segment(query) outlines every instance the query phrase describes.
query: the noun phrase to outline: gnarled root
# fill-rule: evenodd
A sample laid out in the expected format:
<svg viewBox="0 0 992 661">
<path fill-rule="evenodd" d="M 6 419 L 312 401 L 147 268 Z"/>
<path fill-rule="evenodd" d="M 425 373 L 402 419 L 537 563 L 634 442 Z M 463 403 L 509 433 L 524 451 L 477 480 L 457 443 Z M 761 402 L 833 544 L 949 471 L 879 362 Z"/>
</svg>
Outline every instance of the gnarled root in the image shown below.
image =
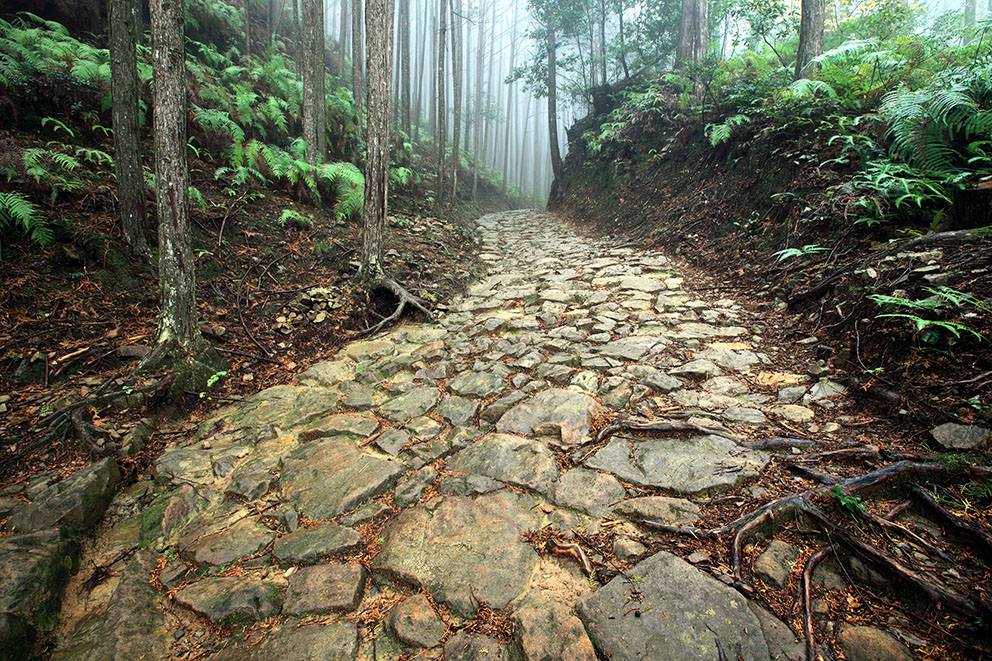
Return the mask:
<svg viewBox="0 0 992 661">
<path fill-rule="evenodd" d="M 433 321 L 436 316 L 424 304 L 421 300 L 409 292 L 395 281 L 390 278 L 381 277 L 368 284 L 368 292 L 378 289 L 384 289 L 390 292 L 398 298 L 399 302 L 394 312 L 370 328 L 355 333 L 353 337 L 357 338 L 372 335 L 393 322 L 399 319 L 408 304 L 422 313 L 428 320 Z"/>
</svg>

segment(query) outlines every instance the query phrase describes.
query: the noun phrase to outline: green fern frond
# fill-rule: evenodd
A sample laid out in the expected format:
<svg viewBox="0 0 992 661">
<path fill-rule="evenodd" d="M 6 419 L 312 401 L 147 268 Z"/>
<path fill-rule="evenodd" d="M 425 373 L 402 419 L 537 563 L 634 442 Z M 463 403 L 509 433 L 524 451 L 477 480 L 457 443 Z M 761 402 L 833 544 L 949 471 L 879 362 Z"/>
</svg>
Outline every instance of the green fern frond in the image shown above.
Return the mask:
<svg viewBox="0 0 992 661">
<path fill-rule="evenodd" d="M 793 82 L 788 89 L 794 96 L 801 97 L 815 97 L 817 93 L 821 93 L 832 99 L 837 97 L 837 93 L 834 88 L 824 81 L 802 78 Z"/>
<path fill-rule="evenodd" d="M 40 215 L 37 207 L 21 194 L 16 192 L 4 193 L 0 192 L 0 233 L 6 235 L 16 229 L 25 233 L 33 241 L 44 247 L 51 242 L 53 235 L 51 230 Z"/>
</svg>

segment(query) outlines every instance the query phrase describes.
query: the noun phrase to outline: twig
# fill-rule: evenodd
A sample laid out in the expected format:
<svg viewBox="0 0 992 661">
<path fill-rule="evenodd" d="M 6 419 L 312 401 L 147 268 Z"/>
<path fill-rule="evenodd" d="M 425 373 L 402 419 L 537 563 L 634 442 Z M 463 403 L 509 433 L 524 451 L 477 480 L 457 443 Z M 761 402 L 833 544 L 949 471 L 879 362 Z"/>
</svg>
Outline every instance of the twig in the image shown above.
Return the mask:
<svg viewBox="0 0 992 661">
<path fill-rule="evenodd" d="M 252 354 L 235 350 L 226 349 L 218 347 L 213 347 L 216 351 L 227 354 L 240 356 L 253 359 L 275 364 L 282 364 L 281 361 L 263 356 L 262 355 Z"/>
</svg>

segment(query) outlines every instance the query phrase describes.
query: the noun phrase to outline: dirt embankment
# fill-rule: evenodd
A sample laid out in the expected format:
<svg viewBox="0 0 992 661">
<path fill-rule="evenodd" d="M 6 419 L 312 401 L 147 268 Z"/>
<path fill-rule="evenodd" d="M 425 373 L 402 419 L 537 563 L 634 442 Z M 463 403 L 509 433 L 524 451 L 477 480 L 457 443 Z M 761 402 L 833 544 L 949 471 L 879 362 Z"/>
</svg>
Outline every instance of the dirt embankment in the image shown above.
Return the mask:
<svg viewBox="0 0 992 661">
<path fill-rule="evenodd" d="M 569 130 L 569 150 L 562 177 L 551 192 L 550 207 L 593 231 L 624 235 L 636 242 L 658 247 L 715 278 L 714 288 L 740 289 L 755 297 L 755 304 L 782 312 L 781 342 L 804 341 L 804 345 L 848 374 L 848 381 L 870 396 L 865 399 L 921 429 L 940 422 L 987 423 L 992 414 L 992 312 L 992 239 L 965 227 L 928 227 L 918 218 L 903 217 L 873 227 L 860 222 L 850 179 L 860 164 L 842 155 L 838 144 L 830 144 L 831 132 L 755 123 L 738 129 L 727 143 L 712 147 L 703 128 L 716 117 L 689 117 L 674 109 L 631 122 L 598 154 L 583 136 L 601 134 L 606 115 L 584 119 Z M 938 304 L 932 309 L 896 304 L 881 305 L 871 295 Z M 934 299 L 934 292 L 945 288 L 953 293 Z M 956 291 L 974 298 L 955 301 Z"/>
</svg>

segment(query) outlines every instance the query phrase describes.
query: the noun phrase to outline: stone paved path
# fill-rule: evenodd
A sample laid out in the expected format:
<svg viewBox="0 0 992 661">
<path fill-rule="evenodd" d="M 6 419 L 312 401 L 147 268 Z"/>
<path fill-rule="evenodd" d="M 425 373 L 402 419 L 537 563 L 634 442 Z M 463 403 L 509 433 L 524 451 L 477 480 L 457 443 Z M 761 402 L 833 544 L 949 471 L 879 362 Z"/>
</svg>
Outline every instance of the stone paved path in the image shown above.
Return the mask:
<svg viewBox="0 0 992 661">
<path fill-rule="evenodd" d="M 687 524 L 699 519 L 697 500 L 749 485 L 771 459 L 719 435 L 615 436 L 603 447 L 584 446 L 609 419 L 668 415 L 747 436 L 781 418 L 800 428 L 817 424 L 815 399 L 836 393 L 828 381 L 809 387 L 808 376 L 776 372 L 755 345 L 757 328 L 735 301 L 703 299 L 664 256 L 580 237 L 546 213 L 527 211 L 489 215 L 479 221 L 489 273 L 434 324 L 410 324 L 343 348 L 334 360 L 311 367 L 293 385 L 273 387 L 218 413 L 184 444 L 167 450 L 154 465 L 154 481 L 141 481 L 115 496 L 96 541 L 87 543 L 80 573 L 68 583 L 55 659 L 215 658 L 222 659 L 332 659 L 379 658 L 520 659 L 718 659 L 716 639 L 731 659 L 803 658 L 794 633 L 763 609 L 681 557 L 650 549 L 650 536 L 635 523 L 644 518 Z M 540 554 L 525 537 L 551 524 L 568 540 L 576 533 L 613 540 L 614 564 L 590 557 L 603 582 L 591 579 L 570 554 Z M 43 495 L 13 515 L 21 531 L 43 528 L 22 552 L 38 559 L 70 554 L 49 526 L 69 523 Z M 110 494 L 116 470 L 111 461 L 63 482 L 58 493 Z M 507 609 L 516 632 L 508 646 L 478 632 L 496 609 Z M 95 565 L 108 565 L 114 576 L 85 585 Z M 29 594 L 4 609 L 31 611 Z M 77 527 L 91 527 L 94 516 L 76 516 Z"/>
</svg>

